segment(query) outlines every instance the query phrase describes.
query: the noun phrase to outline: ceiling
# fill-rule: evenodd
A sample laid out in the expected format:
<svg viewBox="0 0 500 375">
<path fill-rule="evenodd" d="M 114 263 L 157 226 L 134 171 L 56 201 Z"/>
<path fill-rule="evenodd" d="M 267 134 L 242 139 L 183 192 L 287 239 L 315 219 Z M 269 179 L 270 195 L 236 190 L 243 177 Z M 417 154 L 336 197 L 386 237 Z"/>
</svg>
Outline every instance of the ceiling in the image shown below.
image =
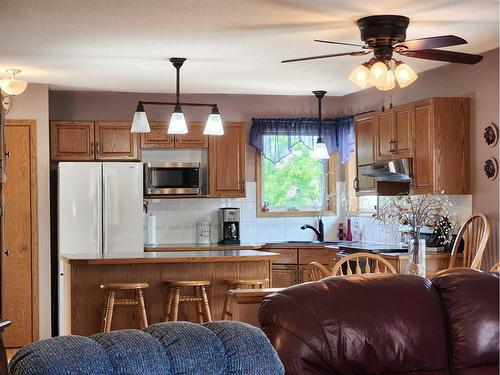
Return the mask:
<svg viewBox="0 0 500 375">
<path fill-rule="evenodd" d="M 31 82 L 48 83 L 52 89 L 151 92 L 174 92 L 174 70 L 168 61 L 169 57 L 176 56 L 189 58 L 182 70 L 182 92 L 199 93 L 275 94 L 309 94 L 314 89 L 325 89 L 332 95 L 341 95 L 356 91 L 357 87 L 346 78 L 349 72 L 367 57 L 343 57 L 286 64 L 279 63 L 281 59 L 350 51 L 357 48 L 314 43 L 313 39 L 359 42 L 359 32 L 354 21 L 363 16 L 378 14 L 401 14 L 411 18 L 406 39 L 439 35 L 454 34 L 465 38 L 470 44 L 449 49 L 465 52 L 478 53 L 499 47 L 499 0 L 382 0 L 376 1 L 354 0 L 89 0 L 17 0 L 3 1 L 0 16 L 0 71 L 14 67 L 24 69 L 21 77 Z M 404 58 L 419 72 L 437 67 L 444 63 Z"/>
</svg>

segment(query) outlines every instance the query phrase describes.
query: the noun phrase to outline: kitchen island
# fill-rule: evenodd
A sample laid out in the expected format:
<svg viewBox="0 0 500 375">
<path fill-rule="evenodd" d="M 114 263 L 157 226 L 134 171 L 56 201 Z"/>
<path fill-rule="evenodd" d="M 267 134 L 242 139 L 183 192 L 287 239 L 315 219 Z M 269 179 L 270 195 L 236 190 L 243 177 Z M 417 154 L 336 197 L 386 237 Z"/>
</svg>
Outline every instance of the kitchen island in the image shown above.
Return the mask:
<svg viewBox="0 0 500 375">
<path fill-rule="evenodd" d="M 233 250 L 199 251 L 185 251 L 130 253 L 106 255 L 85 254 L 60 256 L 64 266 L 63 286 L 64 304 L 62 334 L 90 335 L 101 331 L 104 303 L 104 293 L 99 286 L 105 282 L 146 282 L 150 287 L 144 290 L 144 294 L 149 324 L 160 323 L 166 304 L 166 290 L 163 280 L 208 280 L 212 283 L 207 289 L 213 319 L 218 320 L 221 314 L 226 287 L 223 281 L 229 279 L 272 279 L 272 261 L 278 258 L 279 254 L 268 252 L 249 250 Z M 137 309 L 118 306 L 114 314 L 112 329 L 135 328 L 140 327 Z M 188 303 L 180 305 L 179 320 L 197 321 L 195 307 Z"/>
</svg>

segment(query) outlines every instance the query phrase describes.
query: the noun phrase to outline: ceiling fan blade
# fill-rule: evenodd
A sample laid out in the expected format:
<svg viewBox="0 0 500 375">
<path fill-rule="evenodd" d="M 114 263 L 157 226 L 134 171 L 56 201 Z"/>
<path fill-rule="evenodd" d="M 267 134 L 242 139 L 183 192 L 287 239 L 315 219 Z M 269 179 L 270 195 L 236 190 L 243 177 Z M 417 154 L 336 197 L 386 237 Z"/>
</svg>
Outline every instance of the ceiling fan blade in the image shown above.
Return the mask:
<svg viewBox="0 0 500 375">
<path fill-rule="evenodd" d="M 285 60 L 281 61 L 281 63 L 284 63 L 302 61 L 309 60 L 327 58 L 341 56 L 359 56 L 367 54 L 371 52 L 372 51 L 357 51 L 353 52 L 341 53 L 325 55 L 313 56 L 302 58 L 293 59 Z"/>
<path fill-rule="evenodd" d="M 314 41 L 317 42 L 323 43 L 336 44 L 341 45 L 354 46 L 363 48 L 367 46 L 364 45 L 351 43 L 343 42 L 334 41 L 320 40 L 315 39 Z"/>
<path fill-rule="evenodd" d="M 446 35 L 444 36 L 440 36 L 408 40 L 394 44 L 393 47 L 395 48 L 400 47 L 404 47 L 410 50 L 420 50 L 438 48 L 459 45 L 463 44 L 467 44 L 467 41 L 457 36 L 453 35 Z"/>
<path fill-rule="evenodd" d="M 426 49 L 417 51 L 409 50 L 403 50 L 398 52 L 405 56 L 423 59 L 442 61 L 455 63 L 470 64 L 475 64 L 479 62 L 483 59 L 483 56 L 465 53 L 451 51 L 431 49 Z"/>
</svg>

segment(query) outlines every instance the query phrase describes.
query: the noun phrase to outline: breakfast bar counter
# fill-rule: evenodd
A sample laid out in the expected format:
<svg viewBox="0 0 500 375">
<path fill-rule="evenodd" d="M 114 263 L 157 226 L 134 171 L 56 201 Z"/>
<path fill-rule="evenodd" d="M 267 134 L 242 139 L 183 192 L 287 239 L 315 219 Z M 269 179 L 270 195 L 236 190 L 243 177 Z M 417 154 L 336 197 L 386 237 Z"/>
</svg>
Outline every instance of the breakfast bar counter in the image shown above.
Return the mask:
<svg viewBox="0 0 500 375">
<path fill-rule="evenodd" d="M 206 280 L 211 282 L 207 290 L 210 308 L 214 320 L 220 320 L 226 289 L 225 279 L 268 279 L 271 283 L 272 271 L 272 261 L 278 258 L 279 254 L 268 252 L 249 250 L 235 250 L 199 251 L 146 252 L 105 255 L 65 255 L 60 257 L 64 265 L 62 287 L 64 302 L 63 322 L 60 334 L 91 335 L 101 330 L 105 296 L 100 287 L 101 283 L 122 282 L 135 282 L 148 283 L 149 287 L 143 290 L 149 324 L 161 322 L 165 311 L 167 295 L 165 280 Z M 140 328 L 138 309 L 118 306 L 113 316 L 112 329 Z M 192 303 L 182 304 L 179 311 L 179 320 L 197 321 L 195 308 Z M 263 287 L 272 285 L 268 283 Z"/>
</svg>

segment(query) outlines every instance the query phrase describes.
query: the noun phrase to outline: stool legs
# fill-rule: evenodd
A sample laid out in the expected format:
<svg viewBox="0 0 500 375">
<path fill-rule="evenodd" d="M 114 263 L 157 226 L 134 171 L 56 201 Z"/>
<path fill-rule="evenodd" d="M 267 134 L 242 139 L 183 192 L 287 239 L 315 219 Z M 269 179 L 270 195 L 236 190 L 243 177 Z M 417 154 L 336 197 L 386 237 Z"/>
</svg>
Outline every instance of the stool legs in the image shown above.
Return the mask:
<svg viewBox="0 0 500 375">
<path fill-rule="evenodd" d="M 212 320 L 208 299 L 206 292 L 205 287 L 200 285 L 195 286 L 191 286 L 194 288 L 194 297 L 182 295 L 180 294 L 181 286 L 171 286 L 168 288 L 167 297 L 166 310 L 164 314 L 164 321 L 178 321 L 179 305 L 180 302 L 194 302 L 196 309 L 198 323 L 211 322 Z"/>
<path fill-rule="evenodd" d="M 206 292 L 204 286 L 201 286 L 200 288 L 203 304 L 204 315 L 205 319 L 207 322 L 211 322 L 212 321 L 210 309 Z"/>
<path fill-rule="evenodd" d="M 204 319 L 204 316 L 202 308 L 202 304 L 201 300 L 202 300 L 201 292 L 200 288 L 196 287 L 195 290 L 195 296 L 200 299 L 195 302 L 196 306 L 197 315 L 198 323 L 203 323 Z"/>
<path fill-rule="evenodd" d="M 168 321 L 171 319 L 170 313 L 171 311 L 173 298 L 174 292 L 174 288 L 168 288 L 167 299 L 167 303 L 166 308 L 164 314 L 163 321 L 167 322 Z"/>
<path fill-rule="evenodd" d="M 115 294 L 114 290 L 110 290 L 112 291 L 108 291 L 107 302 L 106 307 L 106 311 L 104 319 L 104 327 L 103 331 L 105 332 L 109 332 L 111 331 L 111 327 L 113 314 L 114 306 Z"/>
<path fill-rule="evenodd" d="M 231 296 L 226 292 L 224 302 L 222 313 L 221 320 L 225 320 L 226 318 L 226 316 L 232 316 L 232 315 L 229 309 L 230 307 L 231 300 Z M 232 289 L 236 289 L 239 287 L 235 285 L 228 285 L 228 290 Z"/>
<path fill-rule="evenodd" d="M 148 322 L 147 318 L 145 305 L 142 290 L 138 288 L 137 292 L 137 296 L 136 297 L 138 301 L 139 311 L 141 318 L 142 329 L 143 328 L 147 328 L 148 326 Z"/>
<path fill-rule="evenodd" d="M 172 310 L 171 315 L 169 312 L 169 315 L 172 321 L 177 321 L 178 317 L 178 313 L 180 294 L 180 287 L 176 287 L 174 288 L 174 292 Z"/>
</svg>

